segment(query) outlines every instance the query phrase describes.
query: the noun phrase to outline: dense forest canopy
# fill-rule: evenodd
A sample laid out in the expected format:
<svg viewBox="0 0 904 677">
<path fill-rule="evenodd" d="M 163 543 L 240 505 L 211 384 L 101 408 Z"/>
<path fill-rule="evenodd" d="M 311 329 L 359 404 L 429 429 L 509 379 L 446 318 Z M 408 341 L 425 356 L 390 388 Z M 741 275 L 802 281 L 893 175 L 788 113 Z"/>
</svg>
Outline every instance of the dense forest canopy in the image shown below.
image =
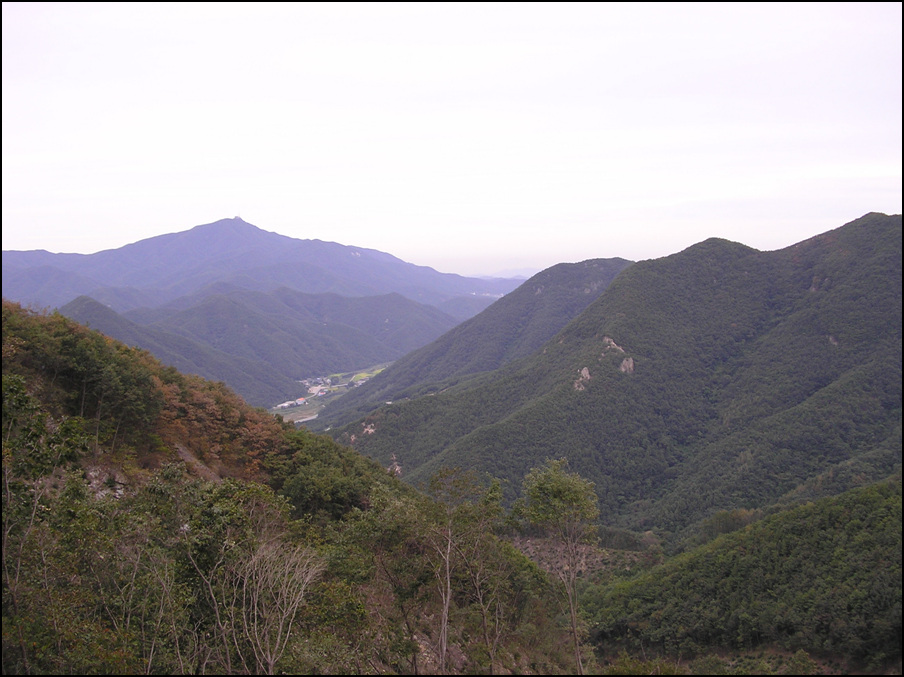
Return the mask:
<svg viewBox="0 0 904 677">
<path fill-rule="evenodd" d="M 504 296 L 478 315 L 465 321 L 436 340 L 407 354 L 369 382 L 329 404 L 310 425 L 319 430 L 350 422 L 390 401 L 413 398 L 426 393 L 434 393 L 472 374 L 496 370 L 513 360 L 533 354 L 604 292 L 619 273 L 631 264 L 627 259 L 588 259 L 579 263 L 562 263 L 538 273 Z"/>
<path fill-rule="evenodd" d="M 702 521 L 721 511 L 760 509 L 809 497 L 828 496 L 890 476 L 901 463 L 902 325 L 901 303 L 902 217 L 871 214 L 839 228 L 780 251 L 763 252 L 732 242 L 712 238 L 669 257 L 635 263 L 621 271 L 604 293 L 535 353 L 464 381 L 435 383 L 429 395 L 387 403 L 356 422 L 328 431 L 337 439 L 386 464 L 394 457 L 407 480 L 416 485 L 442 466 L 471 466 L 505 480 L 506 499 L 514 500 L 522 477 L 546 458 L 568 457 L 572 468 L 594 482 L 601 500 L 602 518 L 608 525 L 638 531 L 653 530 L 674 549 L 696 536 Z"/>
<path fill-rule="evenodd" d="M 763 645 L 796 652 L 789 665 L 800 671 L 822 666 L 900 664 L 900 478 L 760 519 L 756 511 L 721 512 L 703 525 L 701 546 L 664 560 L 655 537 L 609 529 L 581 534 L 572 583 L 580 608 L 570 625 L 563 576 L 570 569 L 537 529 L 562 510 L 537 510 L 533 519 L 519 504 L 509 516 L 501 506 L 501 485 L 472 472 L 444 470 L 420 493 L 352 450 L 248 407 L 222 385 L 183 375 L 58 315 L 42 315 L 3 303 L 3 660 L 5 673 L 188 673 L 509 671 L 563 673 L 575 670 L 569 634 L 580 637 L 578 658 L 589 672 L 685 671 L 782 672 L 784 663 L 748 654 Z M 593 487 L 568 470 L 584 494 Z"/>
</svg>

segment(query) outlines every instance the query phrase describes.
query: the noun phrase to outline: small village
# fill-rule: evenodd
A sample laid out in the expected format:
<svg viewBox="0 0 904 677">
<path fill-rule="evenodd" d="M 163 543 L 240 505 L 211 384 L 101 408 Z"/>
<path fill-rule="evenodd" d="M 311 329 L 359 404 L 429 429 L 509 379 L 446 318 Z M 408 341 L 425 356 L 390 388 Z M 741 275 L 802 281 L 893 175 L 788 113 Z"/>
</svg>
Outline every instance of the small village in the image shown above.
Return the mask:
<svg viewBox="0 0 904 677">
<path fill-rule="evenodd" d="M 343 395 L 350 389 L 359 387 L 388 366 L 387 363 L 374 366 L 362 371 L 319 377 L 310 378 L 299 381 L 299 385 L 306 395 L 280 403 L 271 408 L 269 412 L 280 415 L 284 420 L 298 424 L 315 418 L 327 403 Z"/>
</svg>

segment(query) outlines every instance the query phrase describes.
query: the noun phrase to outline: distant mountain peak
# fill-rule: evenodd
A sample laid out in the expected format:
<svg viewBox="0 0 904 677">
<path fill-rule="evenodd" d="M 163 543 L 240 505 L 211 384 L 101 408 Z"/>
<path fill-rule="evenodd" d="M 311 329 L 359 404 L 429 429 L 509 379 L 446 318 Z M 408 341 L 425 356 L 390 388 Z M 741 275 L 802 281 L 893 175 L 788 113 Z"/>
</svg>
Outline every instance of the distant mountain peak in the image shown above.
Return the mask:
<svg viewBox="0 0 904 677">
<path fill-rule="evenodd" d="M 225 218 L 206 224 L 200 225 L 183 232 L 188 232 L 192 230 L 229 227 L 240 228 L 247 230 L 263 230 L 258 227 L 244 220 L 240 217 L 236 216 L 231 218 Z"/>
<path fill-rule="evenodd" d="M 3 252 L 3 291 L 8 299 L 39 306 L 60 307 L 84 293 L 110 305 L 119 312 L 140 307 L 156 307 L 182 296 L 200 294 L 216 283 L 262 291 L 284 286 L 308 293 L 334 292 L 346 296 L 372 296 L 395 291 L 412 300 L 433 305 L 476 294 L 483 298 L 496 298 L 518 286 L 519 280 L 484 280 L 440 273 L 425 267 L 409 264 L 385 252 L 310 239 L 299 239 L 262 229 L 236 215 L 182 231 L 156 236 L 92 255 L 58 255 L 45 252 Z M 464 320 L 483 308 L 462 310 L 452 314 Z"/>
</svg>

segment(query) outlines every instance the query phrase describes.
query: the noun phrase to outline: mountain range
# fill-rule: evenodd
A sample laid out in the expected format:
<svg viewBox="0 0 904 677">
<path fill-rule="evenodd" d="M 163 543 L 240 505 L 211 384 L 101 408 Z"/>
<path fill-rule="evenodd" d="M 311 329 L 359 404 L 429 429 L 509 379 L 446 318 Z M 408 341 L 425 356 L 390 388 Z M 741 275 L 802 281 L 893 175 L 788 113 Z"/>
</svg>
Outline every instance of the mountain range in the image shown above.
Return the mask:
<svg viewBox="0 0 904 677">
<path fill-rule="evenodd" d="M 499 483 L 451 468 L 437 474 L 424 494 L 350 448 L 249 406 L 226 386 L 164 366 L 146 352 L 128 347 L 57 313 L 40 313 L 3 301 L 4 548 L 3 673 L 183 674 L 199 663 L 207 673 L 468 674 L 503 671 L 573 674 L 576 663 L 561 615 L 562 591 L 556 584 L 564 547 L 526 522 L 517 501 L 510 512 L 500 505 Z M 901 600 L 901 487 L 900 467 L 890 478 L 828 497 L 791 506 L 718 512 L 703 521 L 697 542 L 678 555 L 664 554 L 656 532 L 598 531 L 605 549 L 580 543 L 578 602 L 588 635 L 576 647 L 603 674 L 893 674 L 900 673 Z M 268 640 L 252 633 L 256 623 L 266 627 L 273 618 L 291 620 L 278 640 L 291 648 L 266 664 Z M 545 494 L 562 507 L 562 487 L 544 481 Z M 299 613 L 274 601 L 305 601 Z M 586 480 L 565 472 L 565 489 Z M 447 566 L 438 566 L 437 555 L 450 552 Z M 447 638 L 447 668 L 438 639 Z"/>
<path fill-rule="evenodd" d="M 187 297 L 234 290 L 272 291 L 283 287 L 307 293 L 334 293 L 346 296 L 371 296 L 396 292 L 416 302 L 458 308 L 462 296 L 481 299 L 484 307 L 520 284 L 524 280 L 469 278 L 407 263 L 385 252 L 317 240 L 301 240 L 265 231 L 237 217 L 195 227 L 189 230 L 150 238 L 119 248 L 91 254 L 57 254 L 44 251 L 2 251 L 2 281 L 4 297 L 28 306 L 57 308 L 85 294 L 121 313 L 136 308 L 153 308 Z"/>
<path fill-rule="evenodd" d="M 352 423 L 329 430 L 331 436 L 388 466 L 393 463 L 412 484 L 423 482 L 441 467 L 466 467 L 509 480 L 508 495 L 515 498 L 518 478 L 545 458 L 566 457 L 577 472 L 595 482 L 607 524 L 621 528 L 656 531 L 675 543 L 694 534 L 695 523 L 721 510 L 756 509 L 839 492 L 901 471 L 901 217 L 872 213 L 841 227 L 779 251 L 763 252 L 735 242 L 711 238 L 674 255 L 627 266 L 596 299 L 534 353 L 458 380 L 413 383 L 401 374 L 397 382 L 426 395 L 382 405 Z M 458 354 L 456 342 L 444 337 L 421 350 L 439 364 L 443 354 Z M 413 355 L 384 370 L 379 379 L 391 383 Z M 505 332 L 510 323 L 483 329 L 487 336 Z"/>
<path fill-rule="evenodd" d="M 183 371 L 226 382 L 253 405 L 269 407 L 302 394 L 298 380 L 390 362 L 436 338 L 519 285 L 524 280 L 469 278 L 410 264 L 380 251 L 315 240 L 299 240 L 268 232 L 235 217 L 94 254 L 54 254 L 44 251 L 3 251 L 3 297 L 31 307 L 57 308 L 65 315 L 131 345 L 144 348 L 168 364 Z"/>
<path fill-rule="evenodd" d="M 224 383 L 189 375 L 63 316 L 3 302 L 4 546 L 4 673 L 286 672 L 290 674 L 534 672 L 569 675 L 584 654 L 595 672 L 610 674 L 899 674 L 901 625 L 902 217 L 874 213 L 777 252 L 712 238 L 666 258 L 636 262 L 599 258 L 544 270 L 463 323 L 397 293 L 360 297 L 286 289 L 238 289 L 226 282 L 164 304 L 117 311 L 88 296 L 75 297 L 65 310 L 154 340 L 176 360 L 193 351 L 212 361 L 262 364 L 255 350 L 283 355 L 269 369 L 273 378 L 298 357 L 298 335 L 325 344 L 342 336 L 363 352 L 375 341 L 409 351 L 322 420 L 333 440 L 250 406 Z M 566 509 L 589 500 L 602 510 L 580 551 L 575 594 L 585 633 L 572 658 L 562 614 L 562 542 L 530 519 L 536 499 L 562 509 L 546 511 L 556 526 L 574 525 Z M 253 628 L 273 616 L 283 593 L 294 591 L 293 631 L 278 639 L 286 653 L 269 660 Z"/>
</svg>

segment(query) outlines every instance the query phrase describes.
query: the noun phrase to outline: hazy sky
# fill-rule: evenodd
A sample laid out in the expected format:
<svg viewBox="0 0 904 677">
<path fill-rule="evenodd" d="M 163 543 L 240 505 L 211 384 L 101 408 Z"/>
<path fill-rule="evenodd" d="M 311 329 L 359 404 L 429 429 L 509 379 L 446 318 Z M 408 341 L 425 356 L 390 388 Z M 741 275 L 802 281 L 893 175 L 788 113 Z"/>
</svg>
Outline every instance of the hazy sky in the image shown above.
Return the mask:
<svg viewBox="0 0 904 677">
<path fill-rule="evenodd" d="M 488 274 L 517 269 L 539 270 L 559 262 L 618 256 L 638 260 L 668 255 L 714 235 L 766 250 L 782 248 L 872 212 L 902 212 L 902 3 L 596 4 L 279 3 L 55 4 L 2 2 L 2 248 L 89 253 L 233 216 L 284 235 L 373 248 L 446 272 Z"/>
</svg>

